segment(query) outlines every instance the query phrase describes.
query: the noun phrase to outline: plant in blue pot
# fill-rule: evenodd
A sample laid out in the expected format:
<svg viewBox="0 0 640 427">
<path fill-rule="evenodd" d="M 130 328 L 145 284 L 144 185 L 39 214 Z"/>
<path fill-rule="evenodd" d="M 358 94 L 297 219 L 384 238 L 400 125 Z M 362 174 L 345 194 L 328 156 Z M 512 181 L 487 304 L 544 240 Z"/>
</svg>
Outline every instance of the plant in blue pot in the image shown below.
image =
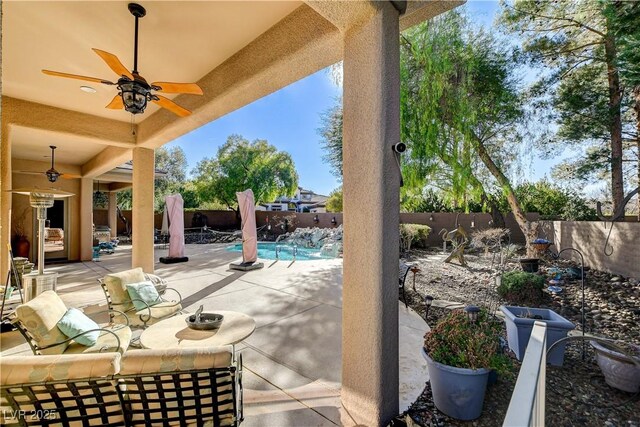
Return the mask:
<svg viewBox="0 0 640 427">
<path fill-rule="evenodd" d="M 492 317 L 484 310 L 455 310 L 438 322 L 434 328 L 425 335 L 423 354 L 427 362 L 434 403 L 438 410 L 450 417 L 462 420 L 472 420 L 481 416 L 487 384 L 491 370 L 501 375 L 509 375 L 512 370 L 511 360 L 502 350 L 500 343 L 502 324 Z"/>
</svg>

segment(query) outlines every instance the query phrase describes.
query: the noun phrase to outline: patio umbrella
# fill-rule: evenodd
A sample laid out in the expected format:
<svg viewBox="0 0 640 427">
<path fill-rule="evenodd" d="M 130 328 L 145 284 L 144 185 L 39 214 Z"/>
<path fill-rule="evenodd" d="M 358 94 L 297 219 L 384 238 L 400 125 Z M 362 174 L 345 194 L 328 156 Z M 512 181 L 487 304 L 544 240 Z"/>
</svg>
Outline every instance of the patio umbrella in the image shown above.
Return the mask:
<svg viewBox="0 0 640 427">
<path fill-rule="evenodd" d="M 180 258 L 184 257 L 184 251 L 185 247 L 184 238 L 183 200 L 180 194 L 165 196 L 166 209 L 168 213 L 169 221 L 169 229 L 170 239 L 168 256 L 171 258 Z"/>
<path fill-rule="evenodd" d="M 236 192 L 242 221 L 242 242 L 243 247 L 242 251 L 243 257 L 243 263 L 253 263 L 257 261 L 257 234 L 255 216 L 255 210 L 254 195 L 251 189 L 248 189 L 243 192 Z"/>
<path fill-rule="evenodd" d="M 169 233 L 168 216 L 167 209 L 167 205 L 165 201 L 165 206 L 164 208 L 162 222 L 161 231 L 161 235 L 166 235 Z"/>
</svg>

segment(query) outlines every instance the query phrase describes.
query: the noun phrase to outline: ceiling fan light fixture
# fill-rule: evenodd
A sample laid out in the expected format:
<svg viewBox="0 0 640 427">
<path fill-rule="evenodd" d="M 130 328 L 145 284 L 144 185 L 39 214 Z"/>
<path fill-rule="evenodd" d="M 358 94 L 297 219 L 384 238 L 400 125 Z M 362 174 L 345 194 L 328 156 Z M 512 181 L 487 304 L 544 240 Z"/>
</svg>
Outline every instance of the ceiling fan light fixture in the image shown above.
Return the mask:
<svg viewBox="0 0 640 427">
<path fill-rule="evenodd" d="M 56 170 L 52 168 L 46 171 L 46 175 L 49 181 L 53 183 L 56 182 L 60 175 L 60 173 Z"/>
<path fill-rule="evenodd" d="M 119 84 L 119 87 L 125 110 L 133 114 L 143 113 L 147 105 L 149 97 L 149 90 L 138 83 L 134 81 L 127 81 Z"/>
</svg>

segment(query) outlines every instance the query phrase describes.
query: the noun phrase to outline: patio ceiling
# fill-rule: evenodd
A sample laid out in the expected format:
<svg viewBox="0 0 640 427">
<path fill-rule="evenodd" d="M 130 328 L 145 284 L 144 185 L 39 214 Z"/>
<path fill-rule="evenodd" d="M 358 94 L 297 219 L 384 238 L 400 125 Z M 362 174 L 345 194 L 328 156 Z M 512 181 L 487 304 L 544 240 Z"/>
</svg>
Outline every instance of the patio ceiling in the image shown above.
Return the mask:
<svg viewBox="0 0 640 427">
<path fill-rule="evenodd" d="M 114 81 L 118 78 L 90 48 L 98 48 L 116 54 L 127 68 L 133 68 L 134 19 L 127 9 L 127 2 L 111 1 L 94 1 L 72 2 L 50 1 L 44 2 L 4 1 L 2 31 L 3 74 L 2 95 L 124 122 L 131 121 L 131 115 L 125 111 L 111 110 L 104 108 L 118 91 L 114 87 L 43 75 L 41 68 L 101 78 Z M 142 4 L 147 10 L 147 16 L 140 20 L 139 71 L 149 81 L 195 82 L 300 6 L 301 2 L 292 1 L 276 2 L 189 2 L 186 8 L 184 2 L 146 2 Z M 160 107 L 150 104 L 145 114 L 134 116 L 136 123 L 142 122 Z M 92 94 L 80 91 L 80 85 L 92 86 L 97 92 Z"/>
</svg>

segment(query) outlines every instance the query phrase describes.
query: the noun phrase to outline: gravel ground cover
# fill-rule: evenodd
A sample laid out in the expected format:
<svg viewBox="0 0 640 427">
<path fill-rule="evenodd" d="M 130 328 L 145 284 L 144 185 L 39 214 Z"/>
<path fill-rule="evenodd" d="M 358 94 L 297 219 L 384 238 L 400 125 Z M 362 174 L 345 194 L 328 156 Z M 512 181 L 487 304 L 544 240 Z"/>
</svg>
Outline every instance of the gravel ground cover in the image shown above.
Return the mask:
<svg viewBox="0 0 640 427">
<path fill-rule="evenodd" d="M 582 343 L 568 344 L 563 368 L 547 367 L 546 423 L 550 426 L 615 426 L 640 427 L 640 396 L 618 391 L 607 385 L 595 361 L 593 350 L 586 344 L 585 361 L 582 357 Z M 492 254 L 477 254 L 465 255 L 469 267 L 443 263 L 446 256 L 439 250 L 412 250 L 405 259 L 422 270 L 415 276 L 415 289 L 413 276 L 410 272 L 406 281 L 407 301 L 411 307 L 425 317 L 424 296 L 428 294 L 439 300 L 478 305 L 493 310 L 506 303 L 495 292 L 496 269 L 492 267 Z M 586 333 L 640 344 L 640 285 L 637 280 L 611 275 L 604 272 L 591 270 L 586 272 L 585 299 Z M 428 381 L 421 396 L 409 409 L 407 422 L 423 426 L 501 426 L 504 419 L 520 365 L 514 357 L 515 374 L 510 378 L 499 378 L 498 382 L 488 388 L 482 415 L 477 421 L 464 422 L 452 419 L 441 413 L 434 407 Z M 579 279 L 565 283 L 563 292 L 555 295 L 545 291 L 545 298 L 540 307 L 552 309 L 576 324 L 577 330 L 581 329 L 581 315 L 582 293 Z M 550 268 L 564 268 L 578 265 L 571 261 L 541 261 L 541 274 Z M 429 311 L 427 321 L 433 325 L 450 310 L 433 305 Z M 505 262 L 504 271 L 520 269 L 519 262 Z"/>
</svg>

